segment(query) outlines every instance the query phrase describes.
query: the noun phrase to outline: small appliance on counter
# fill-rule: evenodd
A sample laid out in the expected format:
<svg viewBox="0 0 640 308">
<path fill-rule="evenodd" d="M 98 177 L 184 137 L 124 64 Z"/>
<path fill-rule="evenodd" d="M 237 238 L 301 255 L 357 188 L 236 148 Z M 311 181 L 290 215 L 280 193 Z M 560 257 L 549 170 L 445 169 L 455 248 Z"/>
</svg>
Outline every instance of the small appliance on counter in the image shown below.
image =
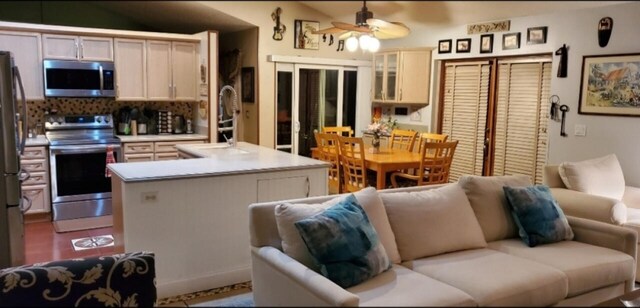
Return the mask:
<svg viewBox="0 0 640 308">
<path fill-rule="evenodd" d="M 191 134 L 195 133 L 193 131 L 192 123 L 191 119 L 187 119 L 186 122 L 186 132 L 187 134 Z"/>
<path fill-rule="evenodd" d="M 173 118 L 172 134 L 181 134 L 185 133 L 185 120 L 183 116 L 182 115 L 178 115 Z"/>
</svg>

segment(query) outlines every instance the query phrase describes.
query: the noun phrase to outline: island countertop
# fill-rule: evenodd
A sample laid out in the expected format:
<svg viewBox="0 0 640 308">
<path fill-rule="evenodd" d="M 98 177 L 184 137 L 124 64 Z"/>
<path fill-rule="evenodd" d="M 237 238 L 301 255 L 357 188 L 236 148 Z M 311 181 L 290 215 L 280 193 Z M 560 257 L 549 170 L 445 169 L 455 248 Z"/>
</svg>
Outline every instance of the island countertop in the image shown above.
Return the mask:
<svg viewBox="0 0 640 308">
<path fill-rule="evenodd" d="M 200 158 L 159 161 L 108 164 L 108 168 L 117 176 L 125 182 L 132 182 L 151 181 L 167 179 L 188 178 L 263 172 L 278 170 L 290 170 L 314 168 L 329 168 L 329 163 L 264 147 L 244 142 L 239 142 L 236 148 L 223 148 L 227 143 L 183 145 L 175 146 L 179 150 Z"/>
</svg>

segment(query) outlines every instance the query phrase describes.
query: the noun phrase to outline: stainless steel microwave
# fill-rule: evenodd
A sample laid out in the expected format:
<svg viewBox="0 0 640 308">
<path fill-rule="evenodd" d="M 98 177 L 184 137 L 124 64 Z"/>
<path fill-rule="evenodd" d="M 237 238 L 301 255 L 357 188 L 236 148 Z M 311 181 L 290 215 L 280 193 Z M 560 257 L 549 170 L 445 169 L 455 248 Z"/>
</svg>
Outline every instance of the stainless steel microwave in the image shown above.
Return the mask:
<svg viewBox="0 0 640 308">
<path fill-rule="evenodd" d="M 61 60 L 43 60 L 44 72 L 44 85 L 46 97 L 115 97 L 114 82 L 114 77 L 115 71 L 113 62 L 102 62 L 98 61 L 88 62 Z"/>
</svg>

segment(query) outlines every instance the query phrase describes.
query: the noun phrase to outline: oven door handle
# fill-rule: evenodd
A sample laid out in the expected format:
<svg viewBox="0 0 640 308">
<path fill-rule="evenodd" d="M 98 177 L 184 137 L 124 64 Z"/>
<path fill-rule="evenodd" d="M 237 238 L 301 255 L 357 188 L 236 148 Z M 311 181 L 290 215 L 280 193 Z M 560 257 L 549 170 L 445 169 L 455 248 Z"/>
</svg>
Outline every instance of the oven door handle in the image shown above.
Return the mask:
<svg viewBox="0 0 640 308">
<path fill-rule="evenodd" d="M 50 146 L 50 150 L 52 154 L 80 154 L 95 153 L 99 153 L 106 152 L 107 147 L 110 146 L 115 150 L 121 149 L 120 144 L 101 144 L 99 145 L 84 145 L 62 146 Z"/>
</svg>

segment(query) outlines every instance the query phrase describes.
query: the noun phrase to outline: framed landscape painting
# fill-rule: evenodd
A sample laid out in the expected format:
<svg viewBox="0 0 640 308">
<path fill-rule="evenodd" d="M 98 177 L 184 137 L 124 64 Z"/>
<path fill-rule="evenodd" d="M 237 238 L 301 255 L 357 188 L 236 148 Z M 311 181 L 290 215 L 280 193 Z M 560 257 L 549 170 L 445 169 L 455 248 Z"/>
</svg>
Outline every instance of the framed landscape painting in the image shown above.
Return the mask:
<svg viewBox="0 0 640 308">
<path fill-rule="evenodd" d="M 579 106 L 578 113 L 583 114 L 628 116 L 640 116 L 640 54 L 620 54 L 616 55 L 603 55 L 583 56 Z"/>
</svg>

